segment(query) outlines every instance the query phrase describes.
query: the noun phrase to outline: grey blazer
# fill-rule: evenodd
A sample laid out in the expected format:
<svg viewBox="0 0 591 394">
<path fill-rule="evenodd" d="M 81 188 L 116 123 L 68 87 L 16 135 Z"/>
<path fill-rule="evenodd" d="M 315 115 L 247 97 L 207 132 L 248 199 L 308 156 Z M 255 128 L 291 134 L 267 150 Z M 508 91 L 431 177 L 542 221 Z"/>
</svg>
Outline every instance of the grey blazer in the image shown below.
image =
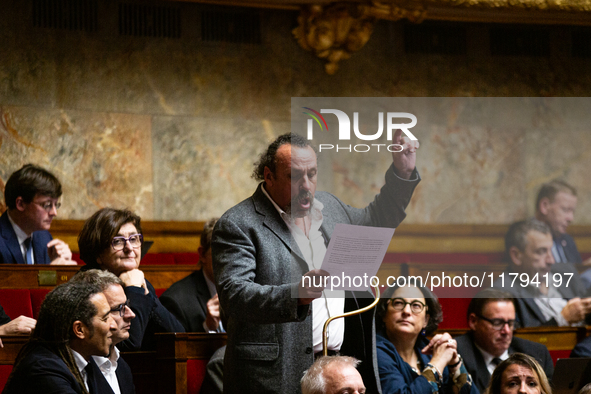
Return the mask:
<svg viewBox="0 0 591 394">
<path fill-rule="evenodd" d="M 228 342 L 225 358 L 224 393 L 299 393 L 302 374 L 313 362 L 311 306 L 298 306 L 295 296 L 302 274 L 310 271 L 288 228 L 273 205 L 261 190 L 262 183 L 253 195 L 227 211 L 217 222 L 212 239 L 212 251 L 214 270 L 220 302 L 228 320 L 227 325 Z M 315 197 L 324 204 L 322 232 L 327 243 L 336 224 L 343 223 L 389 227 L 396 227 L 405 217 L 405 209 L 420 178 L 415 169 L 410 181 L 402 180 L 395 175 L 391 165 L 386 174 L 386 183 L 370 205 L 363 209 L 353 208 L 344 204 L 332 194 L 317 191 Z M 377 363 L 374 349 L 364 349 L 365 363 L 375 376 Z M 364 345 L 375 342 L 375 328 L 364 328 L 364 338 L 357 336 L 356 342 Z M 348 336 L 361 333 L 351 331 L 346 320 L 345 342 Z M 363 380 L 377 391 L 379 386 L 374 375 L 373 383 Z M 344 343 L 342 350 L 349 347 L 348 343 Z"/>
</svg>

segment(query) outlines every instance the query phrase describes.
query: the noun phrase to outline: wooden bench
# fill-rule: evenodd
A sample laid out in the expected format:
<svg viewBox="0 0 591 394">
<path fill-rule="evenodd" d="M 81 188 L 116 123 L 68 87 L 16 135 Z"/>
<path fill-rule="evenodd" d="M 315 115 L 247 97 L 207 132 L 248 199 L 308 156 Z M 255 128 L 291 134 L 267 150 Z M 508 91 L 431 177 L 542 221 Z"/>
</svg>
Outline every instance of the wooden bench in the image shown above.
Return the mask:
<svg viewBox="0 0 591 394">
<path fill-rule="evenodd" d="M 15 289 L 52 288 L 59 284 L 67 282 L 80 268 L 80 266 L 62 266 L 40 265 L 26 266 L 28 265 L 0 265 L 0 289 Z M 179 280 L 189 275 L 197 269 L 196 265 L 181 264 L 183 265 L 150 265 L 140 266 L 146 277 L 152 284 L 156 288 L 166 289 Z"/>
</svg>

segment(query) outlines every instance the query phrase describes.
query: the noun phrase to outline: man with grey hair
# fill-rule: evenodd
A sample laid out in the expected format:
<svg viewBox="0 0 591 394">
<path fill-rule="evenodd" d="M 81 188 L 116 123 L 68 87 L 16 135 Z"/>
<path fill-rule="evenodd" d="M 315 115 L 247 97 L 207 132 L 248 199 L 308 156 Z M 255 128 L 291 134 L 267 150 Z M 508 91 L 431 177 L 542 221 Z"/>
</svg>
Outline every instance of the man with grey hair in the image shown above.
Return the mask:
<svg viewBox="0 0 591 394">
<path fill-rule="evenodd" d="M 99 286 L 102 290 L 111 309 L 111 315 L 115 321 L 117 328 L 113 333 L 110 353 L 107 357 L 97 356 L 92 356 L 89 362 L 94 370 L 93 376 L 100 393 L 113 394 L 135 394 L 135 389 L 132 374 L 129 366 L 120 356 L 119 351 L 115 345 L 129 338 L 129 331 L 131 320 L 135 318 L 135 314 L 129 307 L 127 298 L 123 289 L 124 285 L 122 280 L 109 271 L 93 269 L 77 273 L 70 282 L 81 282 Z"/>
<path fill-rule="evenodd" d="M 344 356 L 325 356 L 317 359 L 309 369 L 304 374 L 301 380 L 301 386 L 302 394 L 339 394 L 343 393 L 354 394 L 364 394 L 366 391 L 362 378 L 356 368 L 360 361 L 352 357 Z"/>
<path fill-rule="evenodd" d="M 495 283 L 494 287 L 506 290 L 515 297 L 516 313 L 521 326 L 526 327 L 547 325 L 556 326 L 580 325 L 584 323 L 585 318 L 591 311 L 591 298 L 579 298 L 585 296 L 586 290 L 572 264 L 555 264 L 552 252 L 552 246 L 553 242 L 550 228 L 544 223 L 536 219 L 529 219 L 511 224 L 505 238 L 505 252 L 510 264 L 507 270 Z"/>
</svg>

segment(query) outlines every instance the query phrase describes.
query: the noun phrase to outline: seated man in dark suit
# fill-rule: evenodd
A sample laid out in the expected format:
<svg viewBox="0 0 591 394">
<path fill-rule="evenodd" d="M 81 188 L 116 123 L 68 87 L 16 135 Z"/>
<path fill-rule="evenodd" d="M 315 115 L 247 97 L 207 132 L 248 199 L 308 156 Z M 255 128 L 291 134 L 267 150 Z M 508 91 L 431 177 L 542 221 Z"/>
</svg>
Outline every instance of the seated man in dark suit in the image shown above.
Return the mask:
<svg viewBox="0 0 591 394">
<path fill-rule="evenodd" d="M 29 341 L 22 347 L 16 359 L 15 364 L 3 392 L 5 394 L 64 393 L 98 393 L 94 383 L 92 368 L 87 368 L 92 355 L 108 356 L 112 342 L 112 337 L 117 327 L 106 298 L 99 286 L 78 282 L 59 285 L 47 295 L 41 306 L 38 322 Z"/>
<path fill-rule="evenodd" d="M 129 307 L 128 300 L 123 288 L 125 283 L 111 272 L 94 269 L 79 273 L 72 278 L 71 282 L 79 281 L 85 283 L 98 285 L 102 289 L 111 309 L 111 313 L 117 325 L 117 330 L 113 333 L 111 349 L 108 357 L 93 355 L 89 362 L 94 370 L 94 376 L 97 388 L 101 394 L 132 394 L 136 392 L 130 367 L 120 355 L 119 351 L 115 345 L 129 338 L 129 329 L 135 316 L 134 312 Z"/>
<path fill-rule="evenodd" d="M 224 332 L 221 323 L 219 302 L 214 280 L 211 252 L 211 237 L 217 218 L 213 218 L 205 223 L 200 240 L 200 245 L 198 249 L 199 259 L 202 269 L 195 272 L 170 286 L 159 298 L 161 302 L 182 324 L 187 332 Z"/>
<path fill-rule="evenodd" d="M 554 180 L 543 185 L 538 194 L 536 201 L 536 211 L 535 215 L 537 219 L 546 223 L 551 228 L 553 241 L 552 253 L 556 263 L 564 263 L 583 264 L 587 266 L 591 266 L 591 258 L 583 262 L 576 245 L 572 237 L 566 233 L 568 227 L 574 219 L 574 215 L 577 204 L 577 196 L 576 189 L 567 183 L 561 180 Z M 591 270 L 587 270 L 580 276 L 587 288 L 591 287 Z"/>
<path fill-rule="evenodd" d="M 185 278 L 175 283 L 159 297 L 162 304 L 175 315 L 185 328 L 187 332 L 207 332 L 211 333 L 224 332 L 223 325 L 221 321 L 220 306 L 214 280 L 211 252 L 211 239 L 213 230 L 218 218 L 212 218 L 205 223 L 200 239 L 200 245 L 198 249 L 199 259 L 202 269 L 194 272 Z M 202 394 L 223 392 L 223 362 L 225 350 L 225 346 L 216 352 L 208 364 L 205 378 L 201 390 Z"/>
<path fill-rule="evenodd" d="M 61 184 L 55 176 L 42 168 L 33 165 L 27 164 L 10 176 L 5 187 L 5 203 L 8 209 L 0 218 L 0 263 L 9 264 L 64 264 L 73 265 L 77 263 L 71 259 L 72 254 L 68 245 L 59 239 L 53 239 L 49 231 L 52 221 L 61 205 L 59 199 L 62 193 Z"/>
<path fill-rule="evenodd" d="M 591 358 L 591 336 L 588 336 L 577 344 L 573 349 L 570 355 L 570 358 Z"/>
<path fill-rule="evenodd" d="M 457 348 L 464 361 L 464 364 L 480 392 L 483 393 L 489 383 L 493 371 L 498 363 L 508 358 L 510 354 L 518 352 L 527 354 L 535 358 L 543 368 L 548 378 L 552 379 L 553 369 L 553 363 L 548 349 L 543 345 L 513 336 L 513 330 L 516 326 L 514 299 L 509 293 L 494 289 L 487 289 L 482 291 L 471 300 L 467 314 L 470 331 L 466 334 L 457 338 Z"/>
<path fill-rule="evenodd" d="M 570 263 L 556 264 L 552 254 L 553 241 L 550 228 L 544 223 L 535 219 L 529 219 L 511 224 L 505 238 L 505 251 L 510 261 L 507 271 L 495 282 L 493 287 L 504 290 L 512 294 L 515 298 L 517 318 L 523 327 L 529 327 L 546 325 L 556 326 L 583 325 L 586 316 L 591 312 L 591 298 L 580 298 L 586 296 L 586 290 L 580 279 L 579 275 Z"/>
</svg>

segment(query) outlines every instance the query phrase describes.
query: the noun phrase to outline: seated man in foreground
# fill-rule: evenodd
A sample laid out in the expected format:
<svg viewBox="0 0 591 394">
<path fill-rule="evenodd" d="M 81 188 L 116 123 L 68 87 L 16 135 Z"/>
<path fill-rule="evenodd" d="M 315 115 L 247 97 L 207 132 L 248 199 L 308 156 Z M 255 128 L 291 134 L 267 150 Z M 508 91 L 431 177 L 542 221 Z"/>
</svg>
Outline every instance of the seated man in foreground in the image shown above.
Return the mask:
<svg viewBox="0 0 591 394">
<path fill-rule="evenodd" d="M 78 273 L 70 281 L 98 285 L 102 290 L 110 307 L 111 315 L 115 321 L 117 328 L 113 334 L 109 357 L 93 355 L 89 363 L 93 368 L 96 385 L 100 394 L 135 394 L 135 389 L 131 369 L 124 359 L 120 357 L 120 353 L 116 345 L 122 341 L 128 339 L 131 322 L 135 317 L 134 313 L 129 307 L 129 302 L 123 288 L 124 284 L 122 280 L 110 272 L 94 269 Z"/>
<path fill-rule="evenodd" d="M 514 300 L 511 294 L 494 289 L 486 289 L 477 294 L 471 301 L 468 308 L 467 317 L 470 331 L 466 334 L 456 338 L 458 351 L 463 358 L 466 367 L 479 391 L 483 393 L 489 383 L 492 373 L 497 365 L 511 354 L 518 352 L 527 354 L 533 357 L 540 363 L 549 379 L 551 379 L 554 368 L 550 353 L 546 347 L 540 344 L 513 336 L 513 330 L 517 327 Z"/>
<path fill-rule="evenodd" d="M 48 230 L 61 205 L 59 199 L 62 194 L 61 185 L 58 179 L 51 173 L 37 166 L 27 164 L 10 176 L 5 187 L 5 202 L 8 209 L 0 218 L 0 263 L 7 264 L 55 264 L 76 265 L 76 262 L 71 260 L 72 254 L 68 245 L 59 239 L 53 239 Z"/>
<path fill-rule="evenodd" d="M 356 368 L 359 363 L 357 359 L 345 356 L 327 356 L 318 358 L 308 370 L 304 374 L 301 383 L 302 394 L 364 394 L 366 390 L 361 376 Z"/>
<path fill-rule="evenodd" d="M 14 367 L 3 392 L 5 394 L 64 393 L 97 393 L 92 376 L 92 368 L 87 368 L 92 355 L 108 356 L 110 350 L 113 334 L 117 328 L 105 296 L 99 286 L 85 283 L 66 283 L 58 286 L 47 295 L 41 306 L 37 325 L 30 339 L 21 349 L 15 361 Z"/>
<path fill-rule="evenodd" d="M 535 219 L 529 219 L 511 224 L 505 238 L 505 251 L 510 260 L 510 264 L 503 276 L 496 281 L 493 287 L 510 292 L 515 298 L 515 302 L 517 317 L 522 327 L 530 327 L 547 325 L 552 326 L 559 326 L 580 325 L 584 324 L 585 318 L 591 311 L 591 298 L 579 298 L 585 297 L 586 291 L 576 271 L 570 263 L 554 264 L 552 253 L 553 242 L 550 228 L 544 223 Z"/>
</svg>

